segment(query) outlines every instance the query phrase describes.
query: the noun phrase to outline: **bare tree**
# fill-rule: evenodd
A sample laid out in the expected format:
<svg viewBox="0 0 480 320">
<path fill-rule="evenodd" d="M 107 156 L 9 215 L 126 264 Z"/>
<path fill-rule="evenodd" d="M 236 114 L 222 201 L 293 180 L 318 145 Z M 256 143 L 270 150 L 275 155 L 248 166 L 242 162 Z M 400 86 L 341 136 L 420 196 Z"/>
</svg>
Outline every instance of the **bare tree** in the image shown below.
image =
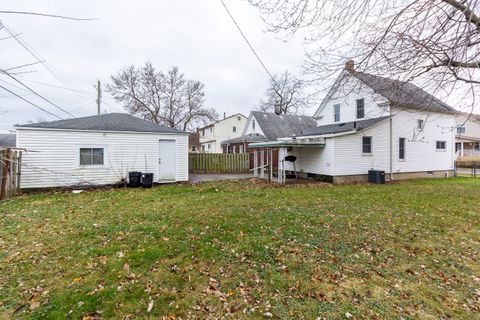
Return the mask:
<svg viewBox="0 0 480 320">
<path fill-rule="evenodd" d="M 112 77 L 112 83 L 106 87 L 116 101 L 123 103 L 125 109 L 131 113 L 153 122 L 186 131 L 198 126 L 217 119 L 218 115 L 214 109 L 204 107 L 204 84 L 199 81 L 186 79 L 177 67 L 172 67 L 165 73 L 156 70 L 148 61 L 143 67 L 137 68 L 133 65 L 122 70 Z"/>
<path fill-rule="evenodd" d="M 265 93 L 265 99 L 260 101 L 259 110 L 266 112 L 274 112 L 278 114 L 300 114 L 307 106 L 307 98 L 304 92 L 304 82 L 287 71 L 280 75 L 281 76 L 275 75 L 271 80 L 268 88 Z"/>
<path fill-rule="evenodd" d="M 253 5 L 259 8 L 270 30 L 288 37 L 300 33 L 306 36 L 307 57 L 304 71 L 312 76 L 314 80 L 321 80 L 338 71 L 347 59 L 354 59 L 358 70 L 370 72 L 406 81 L 415 81 L 423 86 L 446 96 L 454 90 L 463 89 L 462 96 L 469 95 L 469 105 L 473 106 L 480 81 L 480 0 L 322 0 L 247 0 Z"/>
</svg>

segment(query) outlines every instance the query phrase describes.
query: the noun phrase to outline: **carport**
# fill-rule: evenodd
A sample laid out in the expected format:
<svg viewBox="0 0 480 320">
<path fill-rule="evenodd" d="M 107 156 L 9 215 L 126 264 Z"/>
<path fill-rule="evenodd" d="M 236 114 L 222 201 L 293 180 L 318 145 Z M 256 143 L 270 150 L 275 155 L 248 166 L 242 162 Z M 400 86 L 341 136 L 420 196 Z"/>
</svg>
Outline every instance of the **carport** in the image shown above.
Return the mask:
<svg viewBox="0 0 480 320">
<path fill-rule="evenodd" d="M 254 161 L 257 165 L 258 150 L 267 150 L 268 156 L 266 160 L 263 156 L 263 151 L 260 155 L 260 163 L 253 169 L 255 177 L 265 178 L 265 170 L 267 170 L 269 181 L 274 181 L 273 161 L 272 156 L 273 150 L 278 150 L 278 170 L 276 174 L 277 182 L 281 184 L 286 184 L 286 178 L 285 161 L 293 161 L 294 165 L 297 157 L 288 156 L 284 156 L 289 151 L 295 148 L 312 148 L 316 147 L 321 148 L 325 148 L 325 143 L 324 138 L 318 137 L 310 137 L 301 139 L 296 137 L 291 138 L 285 138 L 274 141 L 262 142 L 250 144 L 250 148 L 254 149 Z M 296 177 L 296 169 L 294 172 Z"/>
</svg>

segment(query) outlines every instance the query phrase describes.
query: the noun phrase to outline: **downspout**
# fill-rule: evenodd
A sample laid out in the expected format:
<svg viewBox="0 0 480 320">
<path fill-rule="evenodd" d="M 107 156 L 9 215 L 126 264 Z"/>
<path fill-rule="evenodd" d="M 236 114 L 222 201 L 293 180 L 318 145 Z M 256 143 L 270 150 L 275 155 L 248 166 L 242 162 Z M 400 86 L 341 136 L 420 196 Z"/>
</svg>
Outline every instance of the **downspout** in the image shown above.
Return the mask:
<svg viewBox="0 0 480 320">
<path fill-rule="evenodd" d="M 390 117 L 390 181 L 392 181 L 394 180 L 393 175 L 393 129 L 393 119 L 394 118 Z"/>
</svg>

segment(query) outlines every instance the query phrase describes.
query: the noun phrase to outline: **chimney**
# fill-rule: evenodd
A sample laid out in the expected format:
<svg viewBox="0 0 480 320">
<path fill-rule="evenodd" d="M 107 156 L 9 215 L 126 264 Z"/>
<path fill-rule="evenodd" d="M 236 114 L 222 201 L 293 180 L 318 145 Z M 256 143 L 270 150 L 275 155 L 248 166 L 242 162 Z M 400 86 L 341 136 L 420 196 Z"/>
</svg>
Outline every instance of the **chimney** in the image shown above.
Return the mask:
<svg viewBox="0 0 480 320">
<path fill-rule="evenodd" d="M 224 112 L 224 120 L 226 117 L 226 112 Z"/>
<path fill-rule="evenodd" d="M 355 72 L 355 65 L 354 60 L 348 60 L 347 62 L 346 60 L 345 66 L 345 70 L 352 72 Z"/>
</svg>

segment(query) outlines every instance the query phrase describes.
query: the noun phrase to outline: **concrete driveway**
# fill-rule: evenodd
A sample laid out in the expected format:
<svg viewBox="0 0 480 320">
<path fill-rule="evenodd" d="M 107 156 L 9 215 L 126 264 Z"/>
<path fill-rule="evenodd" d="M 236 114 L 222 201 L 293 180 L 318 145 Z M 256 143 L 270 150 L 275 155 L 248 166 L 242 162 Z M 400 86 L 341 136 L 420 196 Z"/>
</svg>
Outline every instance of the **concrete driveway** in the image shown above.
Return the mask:
<svg viewBox="0 0 480 320">
<path fill-rule="evenodd" d="M 189 177 L 189 182 L 194 183 L 196 183 L 210 181 L 232 180 L 237 180 L 254 178 L 252 173 L 246 173 L 244 174 L 190 174 Z"/>
</svg>

